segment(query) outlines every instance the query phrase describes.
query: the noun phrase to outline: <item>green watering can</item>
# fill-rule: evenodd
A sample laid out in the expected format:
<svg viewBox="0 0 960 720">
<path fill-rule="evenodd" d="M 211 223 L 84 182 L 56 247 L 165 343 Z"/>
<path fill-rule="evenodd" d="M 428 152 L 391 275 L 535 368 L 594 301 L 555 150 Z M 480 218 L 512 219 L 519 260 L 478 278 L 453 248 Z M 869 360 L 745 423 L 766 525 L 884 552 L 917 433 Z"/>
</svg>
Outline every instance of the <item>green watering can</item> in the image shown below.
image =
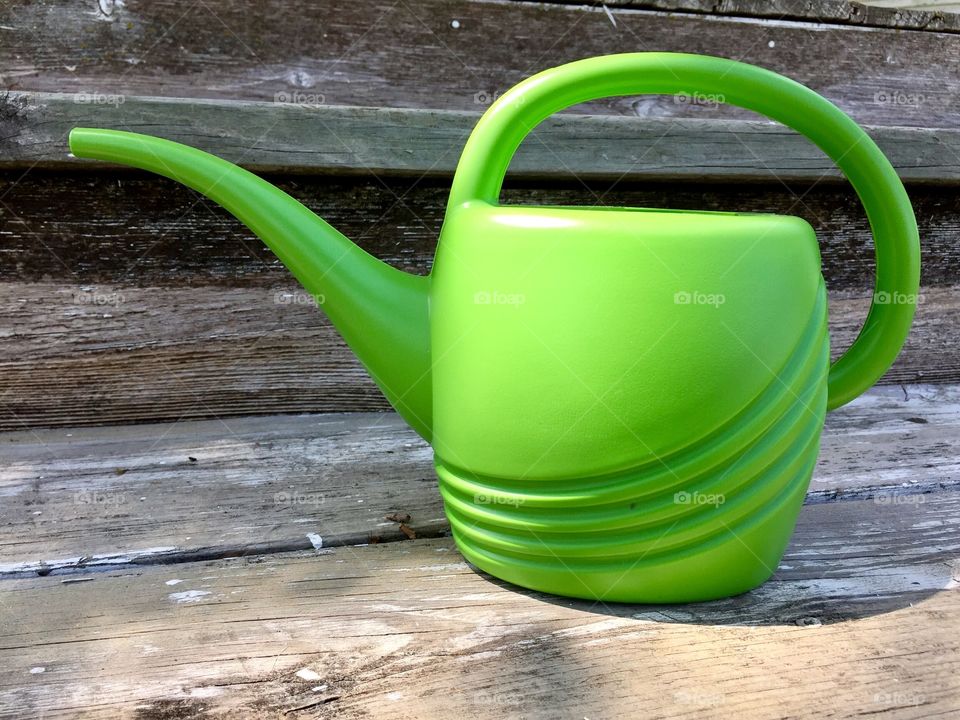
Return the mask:
<svg viewBox="0 0 960 720">
<path fill-rule="evenodd" d="M 911 205 L 894 168 L 864 131 L 832 103 L 792 80 L 756 67 L 720 58 L 668 53 L 638 53 L 591 58 L 542 72 L 518 84 L 488 108 L 466 144 L 455 177 L 431 275 L 408 275 L 372 257 L 284 192 L 233 164 L 180 144 L 128 132 L 77 128 L 69 136 L 74 155 L 135 166 L 179 181 L 223 206 L 262 238 L 309 292 L 326 298 L 323 308 L 397 411 L 434 449 L 439 484 L 457 547 L 473 565 L 516 585 L 571 597 L 646 603 L 701 601 L 745 592 L 771 576 L 788 544 L 815 464 L 825 412 L 857 397 L 888 370 L 909 332 L 919 285 L 919 233 Z M 835 161 L 860 195 L 873 232 L 876 250 L 876 292 L 866 323 L 850 349 L 830 366 L 826 298 L 816 234 L 806 221 L 788 215 L 619 208 L 499 205 L 498 194 L 511 157 L 529 131 L 552 113 L 595 98 L 639 94 L 701 93 L 758 112 L 803 133 Z"/>
</svg>

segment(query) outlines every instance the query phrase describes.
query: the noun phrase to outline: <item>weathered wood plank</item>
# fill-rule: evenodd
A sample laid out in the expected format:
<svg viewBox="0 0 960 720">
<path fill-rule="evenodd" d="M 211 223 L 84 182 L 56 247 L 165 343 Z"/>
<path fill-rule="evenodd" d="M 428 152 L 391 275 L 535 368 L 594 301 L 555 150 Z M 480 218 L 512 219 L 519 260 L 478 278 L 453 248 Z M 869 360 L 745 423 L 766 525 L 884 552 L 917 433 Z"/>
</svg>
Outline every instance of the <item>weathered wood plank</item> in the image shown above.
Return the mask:
<svg viewBox="0 0 960 720">
<path fill-rule="evenodd" d="M 808 501 L 819 501 L 839 497 L 873 496 L 879 502 L 900 502 L 897 493 L 911 494 L 954 485 L 960 478 L 960 387 L 951 385 L 903 385 L 875 387 L 853 402 L 828 414 L 821 442 L 820 458 L 808 494 Z"/>
<path fill-rule="evenodd" d="M 307 295 L 290 285 L 242 288 L 209 287 L 143 288 L 120 286 L 0 283 L 0 378 L 0 430 L 44 426 L 104 425 L 135 421 L 163 421 L 285 413 L 386 410 L 389 406 L 360 364 Z M 947 383 L 960 381 L 960 356 L 954 351 L 960 341 L 960 293 L 956 287 L 927 288 L 905 348 L 882 382 L 890 384 L 921 382 Z M 869 297 L 835 292 L 830 305 L 834 355 L 849 345 L 863 322 Z"/>
<path fill-rule="evenodd" d="M 759 18 L 773 20 L 809 20 L 825 23 L 897 28 L 946 32 L 960 32 L 960 15 L 956 14 L 956 9 L 936 0 L 929 2 L 906 0 L 870 0 L 868 4 L 857 2 L 841 2 L 833 0 L 612 0 L 604 4 L 613 7 L 619 7 Z M 546 0 L 568 4 L 587 4 L 574 0 Z M 922 10 L 910 6 L 922 5 Z"/>
<path fill-rule="evenodd" d="M 140 174 L 115 172 L 66 174 L 33 171 L 0 173 L 0 281 L 64 280 L 70 285 L 84 282 L 165 286 L 210 284 L 270 286 L 287 282 L 288 273 L 254 235 L 224 211 L 177 183 Z M 806 187 L 779 183 L 741 184 L 657 183 L 653 184 L 595 183 L 581 185 L 571 178 L 564 184 L 519 182 L 510 176 L 501 201 L 506 203 L 668 208 L 782 213 L 802 217 L 812 224 L 820 239 L 824 274 L 831 289 L 870 287 L 874 271 L 870 229 L 854 192 L 847 187 Z M 380 259 L 412 272 L 425 274 L 431 266 L 449 192 L 449 181 L 412 178 L 339 179 L 302 176 L 269 178 Z M 923 260 L 923 285 L 960 285 L 960 197 L 953 188 L 911 187 L 910 192 L 919 225 Z"/>
<path fill-rule="evenodd" d="M 341 107 L 321 105 L 127 97 L 112 103 L 85 102 L 84 94 L 17 93 L 6 96 L 0 109 L 0 169 L 44 167 L 98 167 L 95 163 L 69 155 L 65 137 L 76 126 L 102 127 L 147 133 L 195 146 L 255 170 L 265 171 L 452 176 L 467 138 L 479 117 L 478 113 L 435 110 Z M 833 162 L 801 135 L 767 122 L 671 118 L 558 115 L 545 121 L 521 147 L 510 169 L 518 178 L 572 176 L 587 180 L 728 180 L 802 182 L 842 179 Z M 960 132 L 946 129 L 868 127 L 905 182 L 956 184 L 960 179 Z"/>
<path fill-rule="evenodd" d="M 590 55 L 651 49 L 729 55 L 782 72 L 834 98 L 863 123 L 953 128 L 960 116 L 947 78 L 955 77 L 960 66 L 960 42 L 955 34 L 746 18 L 614 7 L 438 0 L 411 3 L 291 0 L 279 8 L 262 3 L 213 0 L 186 7 L 174 0 L 129 0 L 125 2 L 10 2 L 0 10 L 4 41 L 0 48 L 3 86 L 15 90 L 269 100 L 286 93 L 322 97 L 326 104 L 457 109 L 466 110 L 535 71 Z M 591 104 L 593 112 L 673 116 L 714 114 L 716 110 L 650 98 L 613 100 Z"/>
<path fill-rule="evenodd" d="M 103 572 L 68 584 L 58 576 L 3 581 L 4 601 L 0 617 L 0 708 L 8 717 L 274 718 L 284 711 L 294 717 L 376 718 L 391 715 L 424 718 L 464 716 L 534 718 L 575 717 L 852 717 L 866 714 L 883 718 L 949 717 L 960 710 L 960 640 L 955 632 L 960 568 L 960 493 L 943 491 L 908 505 L 847 501 L 805 507 L 797 534 L 773 580 L 743 596 L 713 603 L 659 607 L 590 603 L 525 592 L 492 580 L 464 563 L 448 538 L 333 550 L 328 554 L 303 553 Z"/>
<path fill-rule="evenodd" d="M 59 572 L 115 565 L 176 562 L 206 556 L 245 555 L 407 538 L 390 515 L 411 516 L 404 524 L 423 537 L 447 530 L 428 447 L 393 413 L 344 414 L 265 417 L 50 431 L 28 431 L 0 434 L 0 452 L 5 460 L 0 476 L 0 523 L 6 530 L 0 544 L 0 575 L 24 572 Z"/>
<path fill-rule="evenodd" d="M 0 476 L 0 523 L 7 531 L 0 543 L 0 575 L 78 572 L 106 566 L 182 562 L 197 558 L 264 553 L 310 547 L 321 536 L 324 546 L 365 543 L 374 535 L 384 541 L 405 538 L 397 522 L 384 519 L 395 512 L 412 516 L 406 524 L 422 537 L 447 530 L 428 447 L 392 413 L 353 415 L 278 416 L 116 427 L 25 431 L 0 434 L 0 454 L 5 460 Z M 897 504 L 921 501 L 925 493 L 960 485 L 960 386 L 914 386 L 878 389 L 830 415 L 807 502 L 821 503 L 843 498 L 874 498 L 877 503 Z"/>
</svg>

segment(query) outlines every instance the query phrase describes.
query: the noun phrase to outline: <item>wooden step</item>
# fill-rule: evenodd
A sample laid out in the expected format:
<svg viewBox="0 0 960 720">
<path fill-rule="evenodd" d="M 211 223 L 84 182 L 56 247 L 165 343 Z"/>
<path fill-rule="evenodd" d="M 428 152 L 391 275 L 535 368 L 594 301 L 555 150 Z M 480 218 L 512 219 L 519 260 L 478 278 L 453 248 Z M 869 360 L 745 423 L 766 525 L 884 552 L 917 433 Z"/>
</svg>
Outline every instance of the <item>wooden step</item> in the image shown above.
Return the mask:
<svg viewBox="0 0 960 720">
<path fill-rule="evenodd" d="M 255 417 L 111 427 L 35 429 L 0 434 L 0 452 L 5 462 L 0 474 L 0 524 L 9 529 L 0 545 L 0 576 L 81 574 L 105 567 L 153 564 L 407 539 L 410 534 L 430 538 L 448 531 L 434 477 L 431 449 L 392 413 L 355 413 L 347 414 Z M 809 490 L 808 505 L 855 499 L 891 504 L 920 502 L 929 493 L 960 486 L 960 385 L 877 388 L 828 416 L 819 463 Z"/>
<path fill-rule="evenodd" d="M 955 619 L 960 611 L 960 495 L 953 489 L 892 504 L 857 499 L 807 506 L 793 541 L 773 579 L 754 591 L 727 600 L 683 606 L 640 606 L 577 601 L 519 590 L 467 566 L 448 538 L 123 569 L 66 577 L 52 576 L 0 581 L 0 715 L 107 718 L 448 717 L 549 718 L 592 718 L 647 717 L 953 717 L 960 709 L 960 646 Z"/>
</svg>

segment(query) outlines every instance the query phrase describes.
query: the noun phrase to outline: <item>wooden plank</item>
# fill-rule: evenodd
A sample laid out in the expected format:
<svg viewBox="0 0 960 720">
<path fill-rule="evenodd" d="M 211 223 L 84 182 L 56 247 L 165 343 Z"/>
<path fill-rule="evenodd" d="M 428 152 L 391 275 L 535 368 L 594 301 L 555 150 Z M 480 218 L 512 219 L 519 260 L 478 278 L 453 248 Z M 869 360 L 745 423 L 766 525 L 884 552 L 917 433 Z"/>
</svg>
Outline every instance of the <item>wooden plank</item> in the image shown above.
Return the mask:
<svg viewBox="0 0 960 720">
<path fill-rule="evenodd" d="M 821 440 L 820 458 L 808 493 L 808 501 L 815 502 L 841 497 L 874 497 L 879 502 L 899 502 L 898 493 L 909 494 L 953 486 L 960 480 L 960 388 L 952 385 L 903 385 L 875 387 L 853 402 L 828 414 Z"/>
<path fill-rule="evenodd" d="M 0 575 L 73 572 L 115 565 L 182 562 L 188 560 L 407 539 L 392 515 L 411 516 L 403 523 L 419 536 L 430 537 L 447 530 L 428 447 L 392 412 L 282 416 L 0 434 L 4 467 L 0 474 L 0 524 L 9 530 L 0 540 Z"/>
<path fill-rule="evenodd" d="M 67 174 L 32 171 L 0 173 L 0 282 L 64 280 L 66 285 L 85 283 L 168 286 L 214 284 L 269 287 L 288 282 L 288 273 L 258 239 L 231 216 L 193 192 L 171 181 L 141 174 L 112 172 Z M 635 183 L 579 183 L 570 176 L 563 182 L 521 182 L 510 176 L 501 201 L 512 204 L 610 206 L 781 213 L 802 217 L 814 227 L 820 240 L 823 272 L 831 289 L 867 289 L 873 281 L 874 270 L 871 231 L 855 194 L 849 187 L 783 185 L 776 180 L 763 184 Z M 374 255 L 403 269 L 424 275 L 431 267 L 449 193 L 449 181 L 412 178 L 337 179 L 301 176 L 269 178 Z M 924 286 L 960 284 L 960 199 L 953 188 L 911 187 L 910 193 L 920 229 Z"/>
<path fill-rule="evenodd" d="M 310 547 L 319 535 L 325 547 L 368 542 L 373 535 L 384 541 L 406 538 L 396 523 L 385 518 L 395 513 L 412 516 L 406 524 L 422 537 L 447 531 L 428 447 L 393 414 L 355 414 L 279 416 L 114 427 L 24 431 L 0 434 L 0 451 L 5 463 L 0 475 L 0 524 L 8 530 L 0 544 L 0 575 L 83 572 L 106 566 L 181 562 L 203 558 L 256 554 Z M 881 503 L 912 503 L 928 492 L 960 486 L 960 386 L 910 386 L 906 388 L 879 388 L 829 416 L 820 457 L 807 502 L 821 503 L 843 498 L 874 498 Z"/>
<path fill-rule="evenodd" d="M 611 7 L 619 7 L 759 18 L 771 20 L 808 20 L 832 24 L 853 25 L 947 32 L 960 32 L 960 16 L 955 13 L 960 5 L 945 4 L 939 1 L 927 2 L 920 0 L 871 0 L 867 3 L 830 0 L 725 0 L 718 2 L 714 0 L 612 0 L 604 3 Z M 587 4 L 574 0 L 546 0 L 572 4 Z"/>
<path fill-rule="evenodd" d="M 440 0 L 411 3 L 292 0 L 279 9 L 263 3 L 213 0 L 186 7 L 174 0 L 106 2 L 92 8 L 63 0 L 9 3 L 0 10 L 4 39 L 0 52 L 4 87 L 13 90 L 269 100 L 283 94 L 322 97 L 326 104 L 472 110 L 489 95 L 501 92 L 533 72 L 586 56 L 651 49 L 731 56 L 785 73 L 838 101 L 842 107 L 864 123 L 926 127 L 955 127 L 960 116 L 950 83 L 960 65 L 960 43 L 953 33 L 721 16 L 616 7 Z M 715 109 L 651 98 L 602 101 L 589 105 L 593 112 L 671 116 L 714 115 Z M 291 28 L 311 28 L 291 40 Z"/>
<path fill-rule="evenodd" d="M 291 285 L 242 288 L 210 287 L 144 288 L 108 285 L 62 285 L 54 283 L 0 283 L 0 320 L 4 341 L 0 346 L 0 429 L 113 424 L 135 421 L 165 421 L 285 413 L 387 410 L 389 406 L 360 364 L 308 297 Z M 919 382 L 960 382 L 960 361 L 955 350 L 960 340 L 960 294 L 955 287 L 925 288 L 915 323 L 902 354 L 882 382 L 892 384 Z M 868 296 L 835 292 L 830 303 L 834 355 L 850 344 L 865 318 Z"/>
<path fill-rule="evenodd" d="M 115 102 L 85 102 L 85 94 L 14 93 L 7 96 L 0 110 L 0 169 L 95 167 L 99 164 L 69 155 L 65 137 L 74 126 L 102 127 L 147 133 L 195 146 L 257 171 L 452 176 L 464 144 L 480 115 L 474 112 L 299 105 L 275 103 L 129 97 L 118 96 Z M 548 120 L 522 145 L 510 170 L 518 178 L 573 176 L 588 180 L 725 180 L 803 182 L 842 179 L 833 162 L 801 135 L 769 122 L 673 118 L 558 115 Z M 874 127 L 868 129 L 906 182 L 956 184 L 960 179 L 960 130 Z"/>
<path fill-rule="evenodd" d="M 302 553 L 100 572 L 78 583 L 55 577 L 3 581 L 0 652 L 0 711 L 10 717 L 208 718 L 327 717 L 623 717 L 870 717 L 891 718 L 951 717 L 960 711 L 960 646 L 954 619 L 960 607 L 960 493 L 943 491 L 906 506 L 852 500 L 805 507 L 793 542 L 774 578 L 758 589 L 733 599 L 685 606 L 641 606 L 583 602 L 522 591 L 480 574 L 464 563 L 448 538 L 334 550 L 328 554 Z"/>
<path fill-rule="evenodd" d="M 870 0 L 871 4 L 888 9 L 914 10 L 915 9 L 921 11 L 939 10 L 945 13 L 956 13 L 960 8 L 960 4 L 951 2 L 948 0 Z"/>
</svg>

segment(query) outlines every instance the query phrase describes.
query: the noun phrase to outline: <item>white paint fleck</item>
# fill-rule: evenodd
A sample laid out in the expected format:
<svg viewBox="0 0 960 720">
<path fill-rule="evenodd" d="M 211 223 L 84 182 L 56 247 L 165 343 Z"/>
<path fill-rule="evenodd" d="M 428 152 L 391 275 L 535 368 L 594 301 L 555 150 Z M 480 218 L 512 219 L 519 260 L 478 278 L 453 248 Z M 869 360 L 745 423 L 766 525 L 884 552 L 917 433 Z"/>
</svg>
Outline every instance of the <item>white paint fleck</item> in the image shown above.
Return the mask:
<svg viewBox="0 0 960 720">
<path fill-rule="evenodd" d="M 455 29 L 459 29 L 461 26 L 460 22 L 455 19 L 451 21 L 451 28 Z"/>
<path fill-rule="evenodd" d="M 316 686 L 310 689 L 314 692 L 322 692 L 327 690 L 328 686 L 326 684 L 322 685 Z"/>
<path fill-rule="evenodd" d="M 392 692 L 388 693 L 387 692 L 386 697 L 388 700 L 395 701 L 402 699 L 403 696 L 402 693 L 395 691 Z"/>
<path fill-rule="evenodd" d="M 287 77 L 288 83 L 297 88 L 309 89 L 314 87 L 316 83 L 316 79 L 307 71 L 301 69 L 290 72 Z"/>
<path fill-rule="evenodd" d="M 771 40 L 768 43 L 768 47 L 770 48 L 774 48 L 776 44 L 775 41 Z"/>
<path fill-rule="evenodd" d="M 182 592 L 169 594 L 169 599 L 178 603 L 187 603 L 198 602 L 203 597 L 210 595 L 212 592 L 200 590 L 191 590 Z"/>
<path fill-rule="evenodd" d="M 306 536 L 312 545 L 315 550 L 319 550 L 323 548 L 323 539 L 319 534 L 315 533 L 307 533 Z"/>
<path fill-rule="evenodd" d="M 320 679 L 322 677 L 316 672 L 308 668 L 302 668 L 295 673 L 297 677 L 307 681 L 315 681 Z"/>
<path fill-rule="evenodd" d="M 36 666 L 29 669 L 30 674 L 40 674 L 45 672 L 45 667 L 41 666 Z"/>
<path fill-rule="evenodd" d="M 174 586 L 184 581 L 180 579 L 172 579 L 166 581 L 165 584 L 169 586 Z"/>
</svg>

